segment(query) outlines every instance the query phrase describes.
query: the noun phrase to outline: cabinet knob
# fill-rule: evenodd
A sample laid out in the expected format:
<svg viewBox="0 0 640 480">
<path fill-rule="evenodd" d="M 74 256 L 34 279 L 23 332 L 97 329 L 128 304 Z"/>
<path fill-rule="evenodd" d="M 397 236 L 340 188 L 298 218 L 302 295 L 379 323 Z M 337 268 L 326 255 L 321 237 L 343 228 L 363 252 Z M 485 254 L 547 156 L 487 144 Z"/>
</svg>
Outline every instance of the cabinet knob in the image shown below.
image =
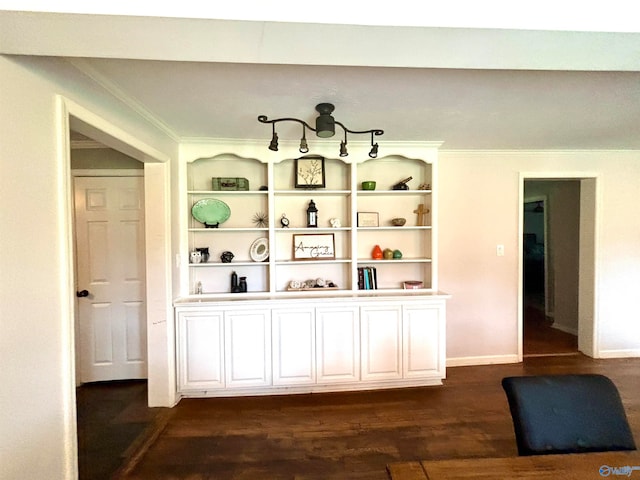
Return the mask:
<svg viewBox="0 0 640 480">
<path fill-rule="evenodd" d="M 80 298 L 89 296 L 89 291 L 85 289 L 85 290 L 78 291 L 76 292 L 76 296 Z"/>
</svg>

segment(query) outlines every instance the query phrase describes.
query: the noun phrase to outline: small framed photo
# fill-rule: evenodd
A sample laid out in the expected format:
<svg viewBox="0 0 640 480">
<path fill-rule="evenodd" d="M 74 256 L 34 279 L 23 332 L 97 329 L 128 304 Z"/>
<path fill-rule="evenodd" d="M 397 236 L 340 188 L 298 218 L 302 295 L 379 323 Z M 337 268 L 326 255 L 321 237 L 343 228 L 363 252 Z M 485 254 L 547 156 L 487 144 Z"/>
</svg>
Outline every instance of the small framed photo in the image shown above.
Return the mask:
<svg viewBox="0 0 640 480">
<path fill-rule="evenodd" d="M 335 242 L 334 233 L 328 234 L 293 234 L 292 256 L 293 260 L 330 260 L 335 259 Z"/>
<path fill-rule="evenodd" d="M 295 188 L 325 188 L 325 161 L 324 157 L 318 156 L 307 156 L 295 159 Z"/>
<path fill-rule="evenodd" d="M 357 227 L 379 227 L 379 216 L 378 212 L 357 212 Z"/>
</svg>

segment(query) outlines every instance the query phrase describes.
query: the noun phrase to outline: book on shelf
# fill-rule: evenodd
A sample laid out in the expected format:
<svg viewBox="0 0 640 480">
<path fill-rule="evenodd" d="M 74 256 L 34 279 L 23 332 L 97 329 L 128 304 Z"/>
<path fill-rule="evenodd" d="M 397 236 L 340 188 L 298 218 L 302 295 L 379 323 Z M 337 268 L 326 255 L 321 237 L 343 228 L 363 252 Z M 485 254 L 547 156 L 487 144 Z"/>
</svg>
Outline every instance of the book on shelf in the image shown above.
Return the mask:
<svg viewBox="0 0 640 480">
<path fill-rule="evenodd" d="M 370 266 L 364 267 L 358 267 L 358 288 L 361 290 L 368 290 L 377 289 L 377 274 L 376 267 Z"/>
</svg>

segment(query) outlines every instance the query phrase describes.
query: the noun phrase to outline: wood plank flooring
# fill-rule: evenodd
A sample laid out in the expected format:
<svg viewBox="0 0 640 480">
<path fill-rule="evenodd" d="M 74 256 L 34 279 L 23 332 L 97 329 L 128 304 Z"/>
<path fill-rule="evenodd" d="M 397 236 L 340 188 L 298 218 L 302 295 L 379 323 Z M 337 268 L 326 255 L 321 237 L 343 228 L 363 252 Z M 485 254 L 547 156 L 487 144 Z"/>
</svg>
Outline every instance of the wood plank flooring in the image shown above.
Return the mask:
<svg viewBox="0 0 640 480">
<path fill-rule="evenodd" d="M 619 388 L 636 441 L 640 443 L 640 359 L 594 360 L 581 355 L 550 357 L 532 357 L 519 364 L 449 368 L 445 386 L 367 392 L 210 399 L 183 399 L 171 412 L 164 429 L 149 447 L 138 454 L 120 478 L 166 480 L 170 479 L 279 480 L 336 480 L 357 479 L 388 480 L 386 465 L 391 462 L 479 457 L 501 457 L 517 455 L 510 414 L 500 382 L 504 376 L 513 375 L 565 373 L 601 373 L 610 377 Z"/>
<path fill-rule="evenodd" d="M 76 393 L 78 429 L 78 467 L 80 480 L 101 480 L 111 478 L 138 446 L 137 442 L 145 438 L 146 432 L 156 419 L 158 414 L 169 409 L 152 409 L 147 407 L 147 380 L 129 380 L 125 381 L 88 383 L 77 388 Z"/>
<path fill-rule="evenodd" d="M 578 354 L 578 340 L 577 336 L 565 332 L 553 327 L 553 322 L 545 317 L 544 306 L 540 307 L 534 304 L 525 306 L 523 313 L 524 336 L 523 339 L 523 353 L 525 357 L 533 356 Z"/>
</svg>

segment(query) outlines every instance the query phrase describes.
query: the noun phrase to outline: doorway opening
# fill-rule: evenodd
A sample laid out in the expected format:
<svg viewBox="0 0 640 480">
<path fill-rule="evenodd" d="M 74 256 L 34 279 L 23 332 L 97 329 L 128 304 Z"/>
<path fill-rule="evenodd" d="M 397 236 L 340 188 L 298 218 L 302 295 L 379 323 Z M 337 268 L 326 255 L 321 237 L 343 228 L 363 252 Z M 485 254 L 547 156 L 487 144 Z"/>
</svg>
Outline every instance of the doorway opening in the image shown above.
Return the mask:
<svg viewBox="0 0 640 480">
<path fill-rule="evenodd" d="M 73 199 L 73 178 L 71 174 L 71 131 L 77 132 L 142 163 L 144 172 L 144 218 L 153 218 L 153 222 L 144 221 L 145 255 L 144 264 L 146 319 L 146 335 L 143 341 L 147 349 L 147 369 L 146 404 L 153 406 L 171 406 L 175 404 L 175 393 L 170 387 L 173 383 L 173 372 L 172 325 L 169 321 L 171 302 L 170 265 L 168 261 L 170 249 L 170 214 L 169 157 L 69 99 L 57 96 L 59 142 L 58 159 L 64 184 L 66 200 L 64 207 L 66 220 L 63 241 L 65 245 L 65 263 L 64 300 L 69 313 L 66 328 L 65 362 L 68 367 L 63 379 L 66 387 L 64 418 L 65 428 L 66 461 L 70 468 L 77 476 L 78 466 L 77 382 L 75 337 L 76 333 L 76 280 L 74 264 Z"/>
<path fill-rule="evenodd" d="M 147 348 L 145 294 L 144 195 L 144 170 L 141 162 L 75 131 L 70 131 L 70 159 L 74 198 L 73 234 L 76 288 L 75 331 L 77 439 L 78 445 L 78 470 L 80 478 L 111 478 L 121 466 L 128 450 L 148 425 L 151 416 L 145 407 L 147 396 Z M 136 404 L 135 414 L 122 414 Z"/>
<path fill-rule="evenodd" d="M 147 378 L 147 349 L 145 291 L 144 192 L 144 171 L 140 162 L 105 146 L 83 148 L 83 142 L 76 141 L 72 144 L 71 159 L 74 199 L 73 235 L 76 288 L 75 330 L 76 368 L 76 383 Z"/>
<path fill-rule="evenodd" d="M 587 177 L 557 176 L 522 176 L 521 215 L 521 336 L 521 356 L 573 355 L 581 352 L 591 356 L 595 356 L 595 304 L 594 294 L 596 179 Z"/>
<path fill-rule="evenodd" d="M 523 206 L 524 231 L 523 238 L 523 283 L 525 308 L 530 307 L 540 311 L 546 317 L 550 316 L 550 304 L 547 300 L 548 280 L 547 276 L 548 270 L 547 259 L 548 261 L 547 217 L 548 207 L 547 196 L 527 196 L 527 188 L 532 182 L 525 182 L 525 200 Z"/>
</svg>

